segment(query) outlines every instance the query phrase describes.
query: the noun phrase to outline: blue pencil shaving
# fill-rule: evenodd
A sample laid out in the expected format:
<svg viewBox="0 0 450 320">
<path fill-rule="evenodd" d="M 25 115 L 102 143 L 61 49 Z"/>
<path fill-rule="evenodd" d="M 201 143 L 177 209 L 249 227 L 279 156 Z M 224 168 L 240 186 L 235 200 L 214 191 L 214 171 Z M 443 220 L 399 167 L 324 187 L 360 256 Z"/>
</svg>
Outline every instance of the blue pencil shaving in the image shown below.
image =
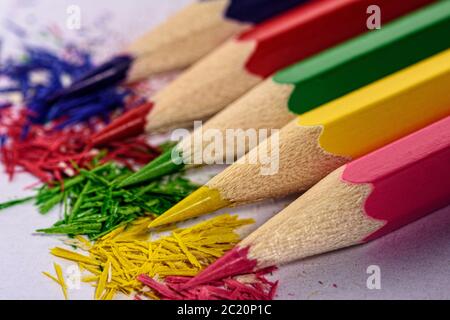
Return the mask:
<svg viewBox="0 0 450 320">
<path fill-rule="evenodd" d="M 56 127 L 58 129 L 62 129 L 69 125 L 73 125 L 79 123 L 87 121 L 91 118 L 98 116 L 109 121 L 109 114 L 113 111 L 124 106 L 127 97 L 129 93 L 127 90 L 120 90 L 113 88 L 108 88 L 92 94 L 86 97 L 76 98 L 72 100 L 64 101 L 64 100 L 54 105 L 49 116 L 55 117 L 47 120 L 54 120 L 62 116 L 66 116 L 68 119 L 63 122 Z M 81 104 L 75 102 L 83 100 Z"/>
<path fill-rule="evenodd" d="M 25 124 L 22 128 L 21 134 L 20 136 L 20 140 L 24 141 L 27 138 L 31 128 L 31 123 L 29 123 Z"/>
<path fill-rule="evenodd" d="M 6 144 L 7 140 L 7 136 L 5 134 L 1 134 L 0 137 L 0 148 L 4 147 Z"/>
<path fill-rule="evenodd" d="M 20 92 L 21 90 L 22 89 L 18 86 L 16 87 L 0 88 L 0 93 L 7 93 Z"/>
</svg>

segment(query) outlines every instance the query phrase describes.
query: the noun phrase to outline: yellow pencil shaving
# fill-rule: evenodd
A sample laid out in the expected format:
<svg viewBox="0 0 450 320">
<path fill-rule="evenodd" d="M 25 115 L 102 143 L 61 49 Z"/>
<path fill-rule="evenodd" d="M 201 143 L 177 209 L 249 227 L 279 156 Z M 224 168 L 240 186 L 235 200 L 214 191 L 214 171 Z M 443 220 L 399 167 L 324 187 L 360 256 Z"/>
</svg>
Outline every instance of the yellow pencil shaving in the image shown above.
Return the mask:
<svg viewBox="0 0 450 320">
<path fill-rule="evenodd" d="M 85 251 L 89 251 L 90 247 L 91 249 L 91 243 L 84 237 L 79 235 L 77 236 L 76 236 L 72 239 L 66 239 L 63 243 L 70 246 L 74 246 Z"/>
<path fill-rule="evenodd" d="M 122 253 L 122 250 L 121 253 L 125 258 L 132 260 L 136 260 L 141 261 L 143 262 L 148 260 L 148 258 L 147 256 L 143 254 L 144 255 L 139 255 L 132 253 Z"/>
<path fill-rule="evenodd" d="M 86 283 L 92 282 L 96 282 L 99 278 L 98 276 L 94 276 L 90 275 L 88 276 L 83 276 L 81 280 L 83 282 L 88 282 Z"/>
<path fill-rule="evenodd" d="M 131 269 L 135 267 L 135 266 L 131 261 L 126 259 L 123 255 L 120 254 L 115 246 L 114 245 L 111 249 L 114 257 L 118 260 L 125 270 L 126 269 Z"/>
<path fill-rule="evenodd" d="M 189 245 L 189 248 L 193 249 L 196 251 L 210 255 L 214 257 L 218 258 L 222 256 L 225 250 L 217 250 L 206 248 L 198 247 L 200 246 Z"/>
<path fill-rule="evenodd" d="M 85 270 L 91 273 L 96 275 L 100 275 L 101 273 L 101 271 L 99 267 L 98 266 L 94 266 L 88 265 L 81 263 L 79 263 L 80 269 L 81 270 Z"/>
<path fill-rule="evenodd" d="M 84 244 L 87 248 L 91 248 L 92 246 L 91 242 L 84 237 L 80 235 L 77 235 L 76 237 L 75 235 L 75 239 L 79 241 L 79 242 Z"/>
<path fill-rule="evenodd" d="M 110 275 L 111 262 L 109 261 L 107 261 L 106 265 L 105 265 L 99 280 L 97 286 L 95 293 L 95 299 L 99 300 L 102 296 L 102 295 L 105 290 L 108 279 L 109 273 Z"/>
<path fill-rule="evenodd" d="M 59 280 L 47 272 L 42 272 L 42 274 L 49 278 L 58 284 L 59 284 Z"/>
<path fill-rule="evenodd" d="M 145 274 L 151 277 L 163 278 L 169 276 L 194 276 L 239 242 L 239 236 L 234 232 L 238 227 L 254 222 L 249 219 L 239 220 L 237 216 L 232 216 L 227 214 L 209 220 L 189 228 L 183 229 L 176 229 L 169 235 L 152 241 L 147 226 L 151 220 L 147 218 L 141 219 L 129 226 L 120 228 L 122 232 L 113 231 L 91 245 L 88 252 L 89 256 L 81 255 L 74 252 L 59 248 L 52 249 L 52 254 L 65 259 L 78 262 L 80 268 L 90 272 L 91 276 L 84 277 L 83 281 L 92 284 L 95 288 L 95 298 L 108 300 L 114 298 L 116 293 L 130 294 L 135 293 L 151 299 L 157 299 L 156 294 L 144 287 L 136 278 L 141 274 Z"/>
<path fill-rule="evenodd" d="M 47 272 L 43 272 L 41 273 L 55 282 L 61 287 L 65 300 L 69 299 L 68 298 L 67 290 L 67 286 L 65 282 L 61 266 L 56 263 L 54 263 L 54 268 L 56 273 L 56 277 L 53 276 Z"/>
<path fill-rule="evenodd" d="M 148 246 L 147 259 L 150 259 L 153 253 L 153 247 L 151 243 L 152 242 L 148 242 Z"/>
<path fill-rule="evenodd" d="M 107 234 L 100 238 L 101 241 L 106 241 L 104 240 L 112 239 L 125 230 L 126 226 L 125 225 L 120 227 L 119 227 Z"/>
<path fill-rule="evenodd" d="M 106 293 L 102 296 L 102 300 L 112 300 L 117 291 L 117 289 L 113 288 L 109 289 L 108 289 Z"/>
<path fill-rule="evenodd" d="M 157 262 L 162 262 L 167 261 L 165 262 L 173 261 L 177 261 L 185 258 L 185 255 L 181 254 L 176 254 L 178 255 L 173 254 L 175 255 L 171 255 L 165 256 L 167 255 L 161 256 L 154 256 L 149 259 L 148 260 L 148 261 Z"/>
<path fill-rule="evenodd" d="M 68 299 L 67 286 L 65 282 L 61 266 L 56 263 L 54 263 L 54 268 L 61 287 L 62 289 L 65 300 L 67 300 Z"/>
<path fill-rule="evenodd" d="M 97 265 L 101 264 L 99 262 L 94 260 L 89 257 L 76 253 L 75 252 L 60 248 L 55 248 L 51 250 L 51 254 L 57 257 L 76 262 L 81 262 L 85 264 L 92 265 Z"/>
<path fill-rule="evenodd" d="M 119 273 L 123 273 L 125 272 L 122 266 L 118 260 L 116 260 L 114 256 L 108 254 L 107 257 L 107 261 L 108 259 L 111 263 L 114 270 Z"/>
<path fill-rule="evenodd" d="M 181 249 L 186 255 L 189 261 L 195 266 L 201 268 L 201 265 L 192 253 L 191 253 L 183 242 L 183 240 L 175 233 L 173 233 L 173 237 L 177 240 L 179 245 Z"/>
</svg>

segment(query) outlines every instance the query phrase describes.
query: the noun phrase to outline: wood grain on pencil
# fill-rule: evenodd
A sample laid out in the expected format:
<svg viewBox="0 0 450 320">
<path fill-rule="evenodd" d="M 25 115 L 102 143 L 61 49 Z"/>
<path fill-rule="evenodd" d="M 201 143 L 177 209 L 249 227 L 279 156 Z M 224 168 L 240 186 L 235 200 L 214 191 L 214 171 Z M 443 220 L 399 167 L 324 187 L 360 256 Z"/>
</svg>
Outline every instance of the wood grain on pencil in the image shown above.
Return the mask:
<svg viewBox="0 0 450 320">
<path fill-rule="evenodd" d="M 137 58 L 129 72 L 127 81 L 132 82 L 146 78 L 150 75 L 186 67 L 197 61 L 232 36 L 245 28 L 247 24 L 225 18 L 224 13 L 230 3 L 226 0 L 194 2 L 171 17 L 164 23 L 144 35 L 130 46 L 127 51 Z"/>
<path fill-rule="evenodd" d="M 219 49 L 205 58 L 198 64 L 186 71 L 169 86 L 154 97 L 154 107 L 147 117 L 146 130 L 150 132 L 166 131 L 175 128 L 191 126 L 193 119 L 208 119 L 227 104 L 244 94 L 247 90 L 260 82 L 261 78 L 246 71 L 245 66 L 248 57 L 253 52 L 256 42 L 243 42 L 229 41 Z"/>
</svg>

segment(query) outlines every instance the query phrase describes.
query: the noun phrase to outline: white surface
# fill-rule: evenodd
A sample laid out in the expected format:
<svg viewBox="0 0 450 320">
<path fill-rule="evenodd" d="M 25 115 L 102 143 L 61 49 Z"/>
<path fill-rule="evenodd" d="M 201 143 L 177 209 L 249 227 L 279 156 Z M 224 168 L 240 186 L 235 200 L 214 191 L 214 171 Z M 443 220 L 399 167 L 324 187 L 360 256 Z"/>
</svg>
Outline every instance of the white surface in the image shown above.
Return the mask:
<svg viewBox="0 0 450 320">
<path fill-rule="evenodd" d="M 298 262 L 283 267 L 273 276 L 280 281 L 279 299 L 379 299 L 383 298 L 392 299 L 450 299 L 450 211 L 449 207 L 379 240 L 363 246 L 347 249 Z M 54 273 L 52 263 L 57 260 L 64 268 L 70 264 L 49 255 L 49 249 L 62 243 L 58 237 L 40 236 L 33 234 L 36 229 L 48 227 L 58 219 L 58 211 L 45 216 L 40 215 L 30 203 L 0 212 L 0 299 L 62 299 L 60 288 L 41 274 L 42 270 Z M 98 46 L 97 50 L 100 57 L 108 55 L 149 27 L 156 24 L 178 7 L 190 0 L 161 1 L 157 0 L 113 0 L 79 0 L 75 1 L 47 0 L 1 0 L 0 5 L 0 18 L 7 16 L 17 21 L 29 23 L 27 29 L 36 33 L 37 42 L 43 41 L 38 32 L 41 26 L 52 23 L 64 30 L 66 15 L 65 10 L 68 4 L 78 4 L 82 9 L 84 23 L 90 27 L 91 36 L 97 31 L 91 25 L 99 22 L 104 30 L 109 28 L 116 41 L 111 41 Z M 222 212 L 238 213 L 243 217 L 252 217 L 258 220 L 256 225 L 242 230 L 243 235 L 248 233 L 284 207 L 290 201 L 281 200 Z M 20 175 L 12 184 L 8 183 L 4 174 L 0 172 L 0 202 L 27 195 L 23 188 L 35 180 L 26 175 Z M 366 270 L 369 265 L 378 265 L 381 269 L 381 290 L 367 290 L 366 285 L 367 275 Z M 69 290 L 69 299 L 92 299 L 93 289 L 86 285 L 77 290 Z M 203 182 L 222 168 L 213 167 L 194 171 L 190 174 L 199 182 Z M 67 29 L 64 34 L 75 41 L 82 42 L 87 38 Z M 20 43 L 9 36 L 3 47 L 10 50 Z M 99 20 L 99 13 L 104 11 L 104 18 Z M 0 37 L 5 35 L 0 30 Z"/>
</svg>

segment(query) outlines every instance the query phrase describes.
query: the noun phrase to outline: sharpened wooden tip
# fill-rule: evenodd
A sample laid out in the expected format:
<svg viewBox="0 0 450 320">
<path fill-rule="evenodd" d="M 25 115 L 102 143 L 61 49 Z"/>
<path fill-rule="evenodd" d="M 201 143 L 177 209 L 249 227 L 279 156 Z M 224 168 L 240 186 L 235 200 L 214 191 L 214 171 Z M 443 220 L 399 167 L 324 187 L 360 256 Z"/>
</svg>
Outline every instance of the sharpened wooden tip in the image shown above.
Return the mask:
<svg viewBox="0 0 450 320">
<path fill-rule="evenodd" d="M 304 127 L 298 125 L 298 120 L 294 119 L 281 130 L 277 136 L 273 135 L 225 170 L 210 180 L 207 184 L 208 188 L 219 190 L 224 199 L 228 199 L 237 205 L 251 203 L 270 198 L 282 197 L 297 192 L 304 192 L 316 183 L 322 177 L 351 159 L 333 155 L 324 150 L 319 143 L 319 138 L 323 132 L 321 126 Z M 278 167 L 273 168 L 275 174 L 263 174 L 264 170 L 277 163 Z M 266 155 L 261 159 L 261 153 Z"/>
<path fill-rule="evenodd" d="M 371 185 L 358 185 L 342 182 L 341 177 L 344 168 L 342 166 L 316 185 L 280 213 L 275 216 L 245 239 L 238 245 L 243 248 L 249 247 L 248 259 L 258 261 L 258 268 L 284 264 L 307 257 L 342 248 L 362 243 L 364 238 L 383 226 L 384 222 L 372 219 L 364 213 L 364 203 L 371 190 Z"/>
<path fill-rule="evenodd" d="M 249 73 L 245 67 L 248 57 L 254 52 L 255 43 L 251 41 L 244 42 L 232 40 L 228 42 L 186 71 L 178 78 L 154 97 L 155 106 L 148 116 L 146 130 L 152 133 L 166 132 L 175 128 L 192 127 L 195 120 L 206 120 L 227 106 L 263 80 L 260 76 Z"/>
<path fill-rule="evenodd" d="M 254 88 L 208 121 L 204 125 L 182 140 L 177 147 L 181 151 L 186 163 L 192 163 L 194 159 L 202 158 L 202 152 L 207 148 L 211 148 L 211 141 L 208 139 L 203 139 L 203 134 L 209 130 L 220 131 L 223 139 L 218 145 L 226 146 L 221 150 L 213 150 L 210 154 L 217 154 L 216 160 L 230 162 L 238 159 L 256 146 L 246 142 L 241 145 L 237 139 L 239 135 L 246 135 L 250 136 L 254 132 L 260 133 L 260 130 L 266 130 L 267 136 L 273 133 L 272 129 L 280 129 L 290 121 L 294 119 L 296 115 L 290 112 L 288 106 L 288 100 L 295 86 L 288 84 L 280 84 L 276 83 L 270 78 Z M 262 142 L 263 138 L 259 138 L 256 144 Z"/>
<path fill-rule="evenodd" d="M 224 13 L 228 5 L 228 0 L 218 0 L 214 1 L 199 1 L 188 6 L 151 31 L 144 35 L 129 47 L 128 51 L 135 56 L 136 60 L 131 69 L 128 76 L 128 82 L 133 82 L 144 79 L 155 74 L 188 67 L 202 58 L 232 36 L 243 30 L 248 25 L 225 18 Z"/>
</svg>

